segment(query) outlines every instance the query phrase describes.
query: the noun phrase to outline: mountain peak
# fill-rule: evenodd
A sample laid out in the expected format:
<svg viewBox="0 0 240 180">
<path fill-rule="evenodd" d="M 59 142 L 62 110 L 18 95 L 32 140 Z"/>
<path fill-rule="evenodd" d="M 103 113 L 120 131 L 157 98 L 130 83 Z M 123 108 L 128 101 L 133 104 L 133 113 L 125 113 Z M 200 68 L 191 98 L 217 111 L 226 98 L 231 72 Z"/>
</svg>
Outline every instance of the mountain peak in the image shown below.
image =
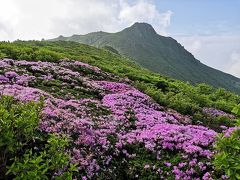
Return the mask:
<svg viewBox="0 0 240 180">
<path fill-rule="evenodd" d="M 156 32 L 152 26 L 153 25 L 151 25 L 147 23 L 141 22 L 137 22 L 133 24 L 133 25 L 128 28 L 127 29 L 136 33 L 145 34 L 156 34 Z"/>
</svg>

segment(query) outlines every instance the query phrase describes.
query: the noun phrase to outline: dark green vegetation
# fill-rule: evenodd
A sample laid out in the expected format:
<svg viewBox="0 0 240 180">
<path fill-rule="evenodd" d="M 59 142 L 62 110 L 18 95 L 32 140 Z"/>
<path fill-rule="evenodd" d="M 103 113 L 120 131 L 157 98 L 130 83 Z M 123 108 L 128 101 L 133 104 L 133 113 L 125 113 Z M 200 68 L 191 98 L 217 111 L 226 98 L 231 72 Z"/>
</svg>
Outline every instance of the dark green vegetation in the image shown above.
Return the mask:
<svg viewBox="0 0 240 180">
<path fill-rule="evenodd" d="M 37 104 L 32 102 L 26 103 L 27 104 L 16 101 L 13 97 L 5 96 L 1 96 L 0 99 L 0 140 L 0 179 L 50 179 L 55 176 L 61 179 L 67 179 L 72 177 L 72 171 L 76 170 L 74 166 L 69 164 L 70 158 L 69 154 L 65 153 L 69 143 L 69 139 L 64 135 L 49 134 L 41 132 L 38 128 L 40 117 L 40 111 L 43 105 L 41 102 Z"/>
<path fill-rule="evenodd" d="M 4 42 L 0 42 L 0 51 L 1 57 L 6 57 L 16 59 L 51 61 L 56 62 L 62 58 L 68 58 L 85 62 L 99 67 L 106 71 L 111 72 L 120 76 L 128 78 L 132 80 L 132 84 L 139 89 L 153 98 L 159 104 L 176 110 L 180 113 L 193 116 L 193 124 L 198 124 L 199 122 L 203 122 L 216 130 L 222 124 L 232 126 L 234 122 L 227 119 L 229 118 L 220 118 L 209 117 L 202 113 L 202 107 L 213 107 L 230 113 L 234 106 L 240 102 L 240 98 L 239 96 L 221 88 L 217 89 L 205 84 L 199 84 L 195 86 L 188 83 L 166 77 L 156 73 L 153 73 L 141 67 L 128 59 L 104 49 L 100 49 L 86 45 L 73 42 L 67 42 L 61 41 L 57 42 L 33 41 L 17 41 L 12 43 Z M 59 87 L 59 83 L 56 81 L 54 86 Z M 48 88 L 43 83 L 38 85 Z M 71 88 L 65 87 L 70 90 Z"/>
<path fill-rule="evenodd" d="M 217 170 L 224 172 L 231 180 L 240 179 L 240 161 L 239 157 L 240 151 L 240 129 L 235 129 L 231 135 L 226 134 L 225 136 L 222 134 L 219 135 L 216 145 L 217 154 L 215 156 L 214 164 Z M 233 109 L 233 113 L 234 113 L 239 117 L 240 115 L 240 104 Z M 237 120 L 236 126 L 240 127 L 240 119 Z"/>
<path fill-rule="evenodd" d="M 193 84 L 200 83 L 204 83 L 209 84 L 215 87 L 221 87 L 235 92 L 240 93 L 240 79 L 207 66 L 195 59 L 193 55 L 184 49 L 184 47 L 171 37 L 166 37 L 158 35 L 152 27 L 151 25 L 144 23 L 135 23 L 134 25 L 120 32 L 114 33 L 97 32 L 84 35 L 74 35 L 70 37 L 65 37 L 61 36 L 52 40 L 74 41 L 98 47 L 107 48 L 111 47 L 112 52 L 116 52 L 131 58 L 139 64 L 148 69 L 177 79 L 187 81 Z"/>
</svg>

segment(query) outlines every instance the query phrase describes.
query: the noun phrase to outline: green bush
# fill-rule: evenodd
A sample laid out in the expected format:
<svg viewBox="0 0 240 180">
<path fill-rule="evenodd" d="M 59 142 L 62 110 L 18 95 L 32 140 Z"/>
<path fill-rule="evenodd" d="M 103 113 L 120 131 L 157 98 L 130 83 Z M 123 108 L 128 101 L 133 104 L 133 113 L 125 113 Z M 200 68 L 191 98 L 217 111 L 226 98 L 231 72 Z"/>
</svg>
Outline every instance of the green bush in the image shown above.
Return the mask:
<svg viewBox="0 0 240 180">
<path fill-rule="evenodd" d="M 9 168 L 7 174 L 11 174 L 16 176 L 15 180 L 26 179 L 50 179 L 54 177 L 60 179 L 72 179 L 72 172 L 77 170 L 74 165 L 69 165 L 69 161 L 70 157 L 69 155 L 65 153 L 65 149 L 68 145 L 68 139 L 66 136 L 54 135 L 50 135 L 43 151 L 37 152 L 32 152 L 36 150 L 31 149 L 26 151 L 23 157 L 15 157 L 13 164 Z"/>
<path fill-rule="evenodd" d="M 58 61 L 61 57 L 59 54 L 52 51 L 47 50 L 43 49 L 41 49 L 36 52 L 36 56 L 35 60 L 41 60 L 45 61 L 54 62 Z"/>
<path fill-rule="evenodd" d="M 6 56 L 7 55 L 1 52 L 0 53 L 0 58 L 5 58 Z"/>
<path fill-rule="evenodd" d="M 235 125 L 235 121 L 226 116 L 222 116 L 216 117 L 210 116 L 206 114 L 202 114 L 199 112 L 194 114 L 192 120 L 193 124 L 199 125 L 203 125 L 210 128 L 211 129 L 215 130 L 217 132 L 222 132 L 222 130 L 221 126 L 232 127 Z"/>
<path fill-rule="evenodd" d="M 237 117 L 236 121 L 235 125 L 237 126 L 240 126 L 240 104 L 236 106 L 235 106 L 232 111 L 232 113 L 234 113 L 238 118 Z"/>
<path fill-rule="evenodd" d="M 63 135 L 56 135 L 44 133 L 38 130 L 39 120 L 41 115 L 40 112 L 44 102 L 42 100 L 38 103 L 33 102 L 23 103 L 16 100 L 12 97 L 6 96 L 0 96 L 0 168 L 0 179 L 50 179 L 54 176 L 65 177 L 70 180 L 75 166 L 71 166 L 69 162 L 70 158 L 68 154 L 65 151 L 68 145 L 68 138 Z"/>
<path fill-rule="evenodd" d="M 218 171 L 225 173 L 231 180 L 240 179 L 240 157 L 239 159 L 240 151 L 240 140 L 239 142 L 240 136 L 240 130 L 235 130 L 229 137 L 225 137 L 223 134 L 219 135 L 216 145 L 217 155 L 216 153 L 214 161 L 213 163 Z"/>
<path fill-rule="evenodd" d="M 217 152 L 213 163 L 218 171 L 224 172 L 231 180 L 240 179 L 240 157 L 239 159 L 240 151 L 240 129 L 236 129 L 236 130 L 231 133 L 232 134 L 225 136 L 227 135 L 220 134 L 216 143 L 216 150 Z M 232 111 L 238 118 L 240 115 L 240 105 L 237 105 Z M 239 118 L 235 126 L 239 126 Z"/>
<path fill-rule="evenodd" d="M 39 121 L 39 111 L 40 105 L 31 102 L 26 104 L 17 103 L 12 97 L 5 96 L 1 96 L 0 101 L 0 134 L 1 138 L 0 139 L 0 156 L 1 172 L 6 172 L 6 168 L 7 162 L 17 154 L 22 152 L 28 143 L 34 139 L 34 135 L 38 125 Z"/>
</svg>

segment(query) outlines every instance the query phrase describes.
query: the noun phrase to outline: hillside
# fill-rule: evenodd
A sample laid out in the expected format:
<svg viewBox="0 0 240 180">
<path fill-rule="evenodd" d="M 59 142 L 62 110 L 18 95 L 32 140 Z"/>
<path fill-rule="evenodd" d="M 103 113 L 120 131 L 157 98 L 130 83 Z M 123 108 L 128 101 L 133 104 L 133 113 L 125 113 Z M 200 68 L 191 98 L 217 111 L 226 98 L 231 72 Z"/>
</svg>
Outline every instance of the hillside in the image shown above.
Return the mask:
<svg viewBox="0 0 240 180">
<path fill-rule="evenodd" d="M 63 41 L 59 42 L 33 41 L 17 41 L 12 43 L 4 42 L 0 42 L 0 57 L 3 57 L 15 59 L 23 59 L 27 60 L 56 62 L 60 59 L 67 58 L 76 60 L 80 60 L 86 63 L 99 67 L 105 71 L 113 73 L 125 78 L 128 78 L 133 81 L 133 85 L 152 97 L 156 101 L 160 104 L 177 110 L 182 113 L 192 115 L 199 111 L 204 107 L 215 107 L 225 111 L 230 112 L 235 105 L 240 102 L 240 97 L 221 88 L 217 89 L 214 88 L 205 84 L 200 84 L 196 86 L 155 73 L 153 73 L 141 67 L 128 59 L 104 49 L 100 49 L 90 46 L 73 42 L 67 42 Z"/>
<path fill-rule="evenodd" d="M 71 139 L 71 145 L 68 150 L 71 157 L 70 163 L 74 164 L 77 163 L 77 171 L 74 176 L 84 179 L 91 178 L 108 179 L 134 179 L 136 176 L 140 178 L 148 177 L 164 179 L 174 179 L 178 178 L 189 179 L 212 177 L 217 175 L 210 173 L 213 168 L 211 162 L 213 152 L 211 150 L 216 135 L 215 131 L 202 126 L 192 125 L 190 119 L 172 110 L 168 110 L 160 106 L 149 97 L 130 85 L 130 81 L 103 71 L 97 67 L 94 67 L 79 61 L 61 60 L 56 63 L 48 62 L 36 62 L 20 60 L 2 59 L 0 62 L 0 89 L 1 95 L 13 96 L 16 100 L 24 102 L 33 101 L 37 102 L 44 98 L 44 104 L 42 108 L 39 130 L 43 133 L 50 133 L 67 134 Z M 193 163 L 199 166 L 193 167 Z M 195 157 L 193 162 L 191 157 Z"/>
<path fill-rule="evenodd" d="M 129 60 L 108 50 L 95 48 L 87 45 L 71 42 L 17 41 L 12 43 L 6 42 L 0 42 L 0 120 L 0 156 L 5 158 L 0 159 L 1 164 L 6 166 L 0 166 L 1 172 L 5 172 L 9 169 L 8 178 L 12 179 L 16 176 L 49 179 L 58 177 L 62 179 L 165 179 L 217 179 L 225 177 L 225 172 L 216 168 L 214 159 L 216 136 L 220 132 L 230 135 L 234 129 L 236 118 L 230 111 L 240 102 L 240 97 L 223 89 L 216 89 L 203 83 L 195 86 L 154 73 L 142 68 Z M 6 176 L 2 173 L 0 179 Z"/>
<path fill-rule="evenodd" d="M 104 48 L 106 47 L 110 47 L 125 56 L 130 58 L 142 66 L 154 72 L 160 73 L 176 79 L 187 81 L 194 84 L 199 83 L 206 83 L 216 87 L 221 87 L 235 92 L 240 93 L 240 79 L 233 76 L 207 66 L 201 63 L 199 60 L 195 59 L 193 55 L 183 48 L 184 47 L 171 37 L 165 37 L 157 34 L 151 25 L 144 23 L 135 23 L 134 25 L 119 32 L 115 33 L 109 33 L 101 32 L 91 33 L 84 35 L 74 35 L 70 37 L 62 37 L 50 40 L 53 41 L 61 40 L 68 41 L 73 41 Z"/>
</svg>

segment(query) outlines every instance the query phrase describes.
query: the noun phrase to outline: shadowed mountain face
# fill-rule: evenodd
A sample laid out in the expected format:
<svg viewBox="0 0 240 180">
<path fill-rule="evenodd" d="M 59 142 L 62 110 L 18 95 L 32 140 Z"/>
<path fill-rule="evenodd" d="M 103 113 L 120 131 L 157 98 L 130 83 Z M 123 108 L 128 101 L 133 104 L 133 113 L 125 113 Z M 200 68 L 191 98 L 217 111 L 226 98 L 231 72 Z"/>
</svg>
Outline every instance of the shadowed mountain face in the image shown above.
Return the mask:
<svg viewBox="0 0 240 180">
<path fill-rule="evenodd" d="M 165 37 L 156 33 L 152 26 L 146 23 L 135 23 L 130 27 L 116 33 L 96 32 L 83 35 L 74 35 L 70 37 L 66 37 L 60 36 L 55 39 L 51 39 L 54 41 L 58 40 L 73 41 L 107 49 L 117 53 L 119 53 L 132 59 L 142 66 L 152 71 L 157 72 L 178 79 L 191 82 L 192 83 L 206 83 L 216 87 L 222 87 L 235 92 L 240 93 L 240 79 L 233 76 L 207 66 L 203 64 L 199 61 L 180 44 L 177 41 L 170 37 Z"/>
</svg>

